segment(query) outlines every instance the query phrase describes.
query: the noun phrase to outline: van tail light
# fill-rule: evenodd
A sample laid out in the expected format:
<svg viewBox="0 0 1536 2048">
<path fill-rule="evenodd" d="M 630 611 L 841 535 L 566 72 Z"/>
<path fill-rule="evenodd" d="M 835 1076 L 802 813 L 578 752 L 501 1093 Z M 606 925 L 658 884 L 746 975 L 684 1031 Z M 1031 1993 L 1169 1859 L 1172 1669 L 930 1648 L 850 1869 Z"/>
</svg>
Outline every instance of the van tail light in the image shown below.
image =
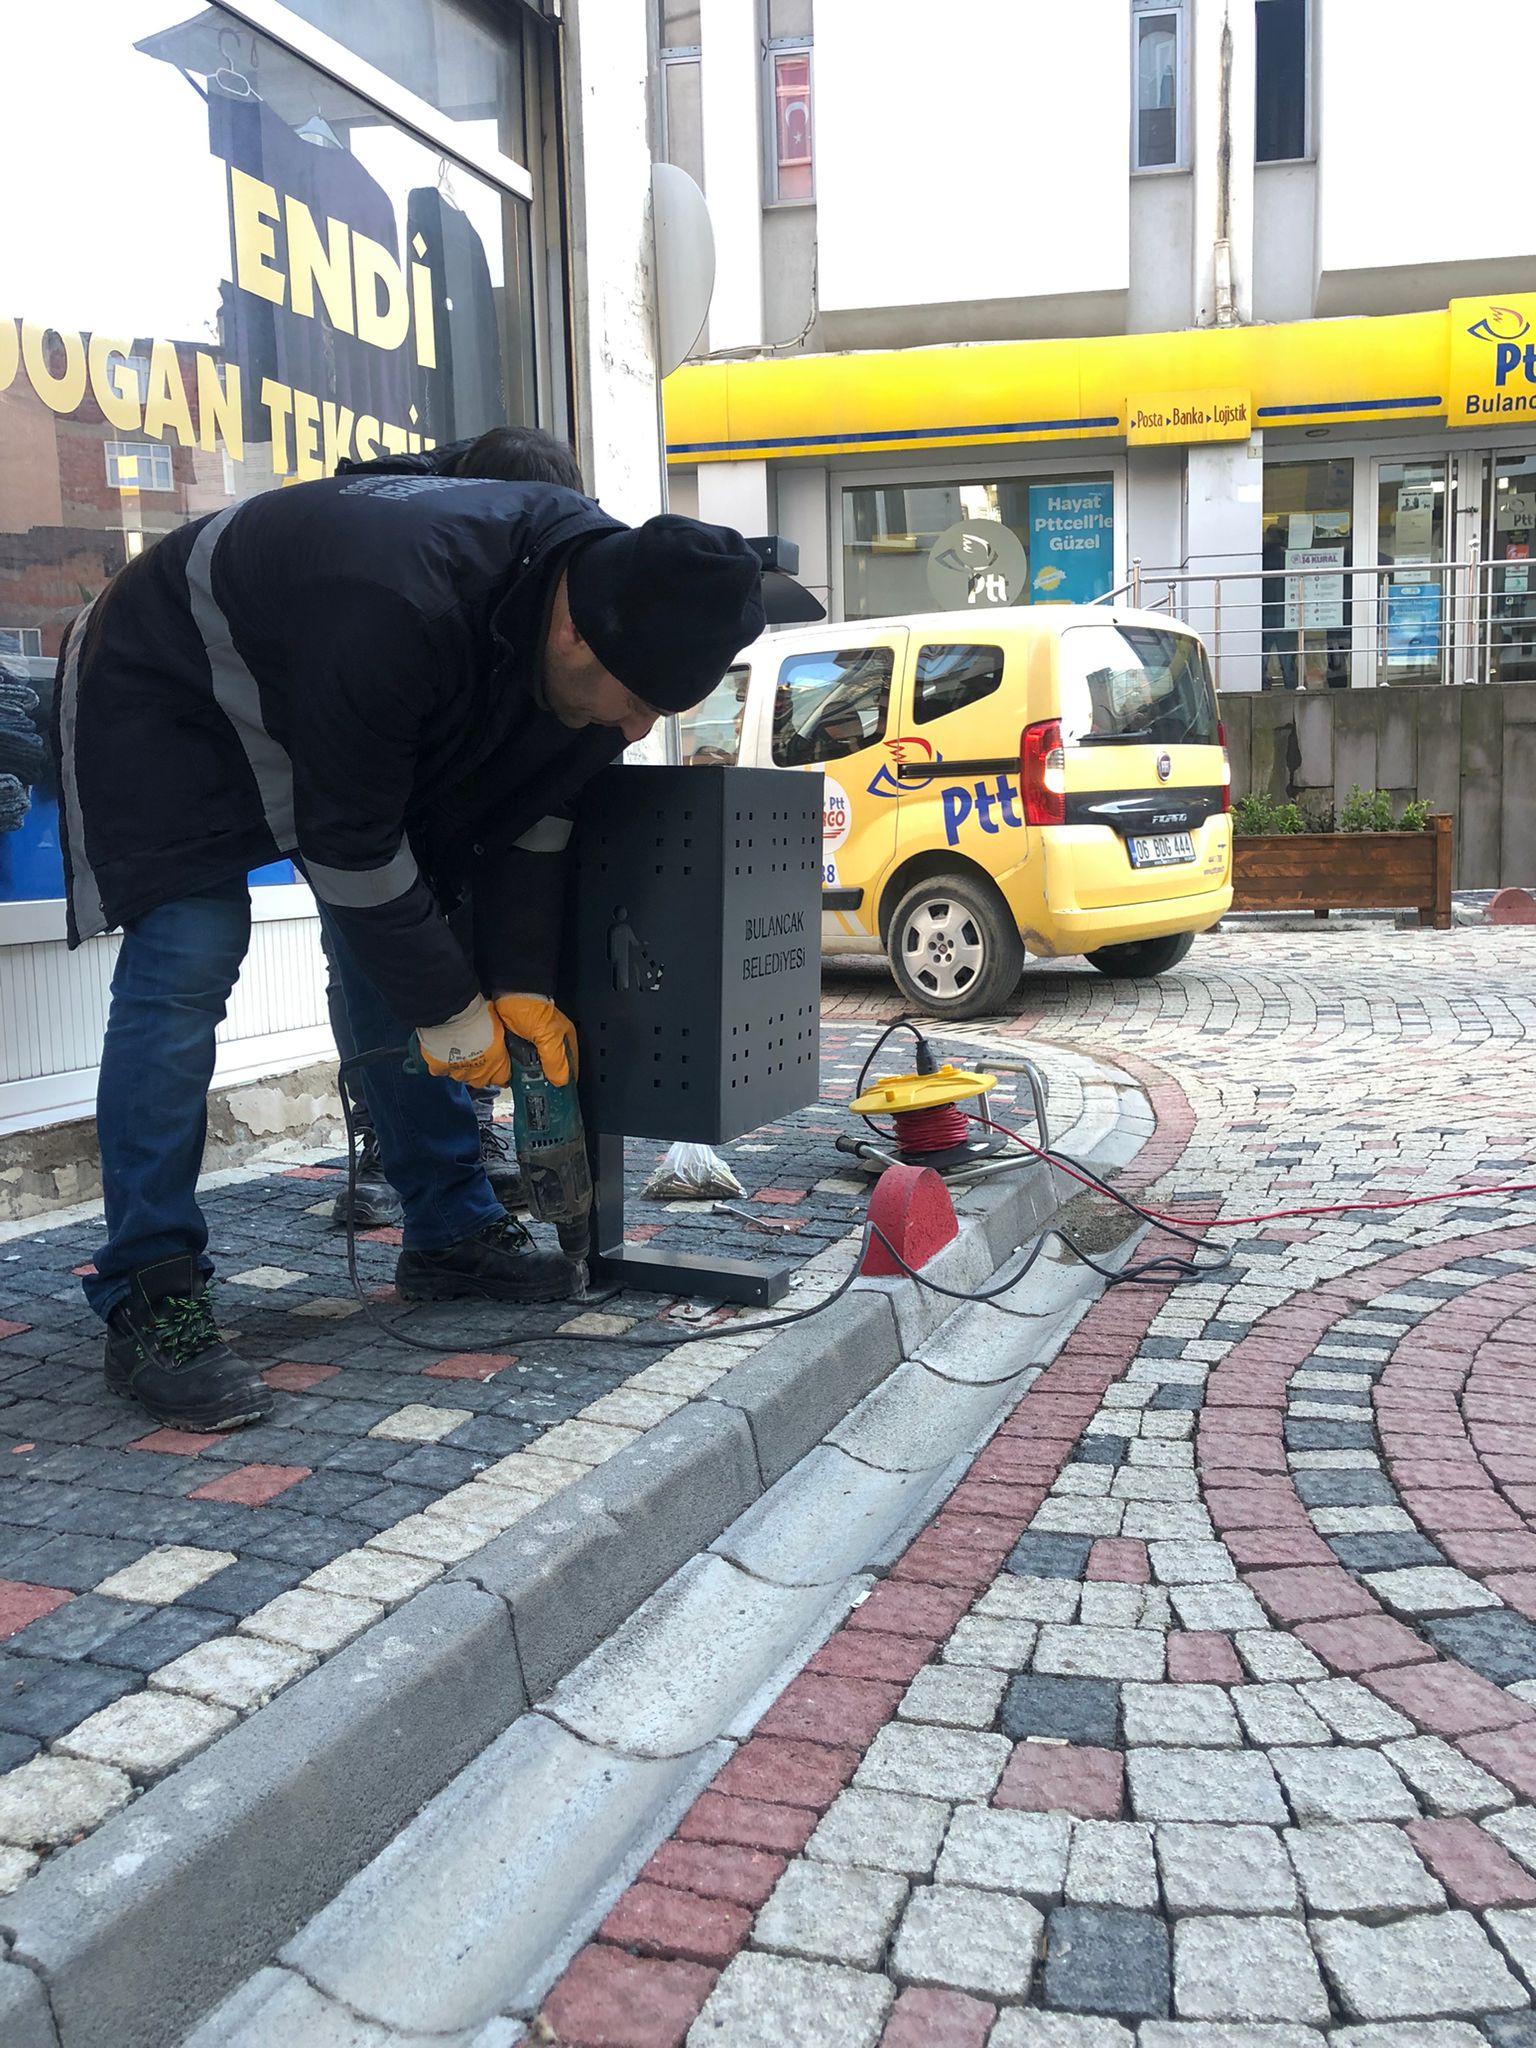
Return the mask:
<svg viewBox="0 0 1536 2048">
<path fill-rule="evenodd" d="M 1047 720 L 1029 725 L 1022 731 L 1020 743 L 1020 777 L 1026 824 L 1034 826 L 1055 825 L 1065 823 L 1065 758 L 1060 720 Z"/>
<path fill-rule="evenodd" d="M 1231 811 L 1231 786 L 1232 776 L 1230 760 L 1227 751 L 1224 723 L 1218 722 L 1217 739 L 1222 752 L 1222 781 L 1220 811 L 1224 814 Z"/>
</svg>

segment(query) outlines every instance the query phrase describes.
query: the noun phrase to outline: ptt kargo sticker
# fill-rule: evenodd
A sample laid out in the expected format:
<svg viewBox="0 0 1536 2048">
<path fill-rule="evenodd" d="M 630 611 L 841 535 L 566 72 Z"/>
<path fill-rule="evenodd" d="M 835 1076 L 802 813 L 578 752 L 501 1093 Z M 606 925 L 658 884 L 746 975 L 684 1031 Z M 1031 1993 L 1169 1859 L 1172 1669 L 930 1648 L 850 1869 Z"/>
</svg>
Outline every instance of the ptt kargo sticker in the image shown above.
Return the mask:
<svg viewBox="0 0 1536 2048">
<path fill-rule="evenodd" d="M 832 855 L 846 840 L 852 827 L 848 795 L 842 786 L 830 776 L 825 776 L 824 783 L 823 836 L 824 840 L 824 857 Z"/>
</svg>

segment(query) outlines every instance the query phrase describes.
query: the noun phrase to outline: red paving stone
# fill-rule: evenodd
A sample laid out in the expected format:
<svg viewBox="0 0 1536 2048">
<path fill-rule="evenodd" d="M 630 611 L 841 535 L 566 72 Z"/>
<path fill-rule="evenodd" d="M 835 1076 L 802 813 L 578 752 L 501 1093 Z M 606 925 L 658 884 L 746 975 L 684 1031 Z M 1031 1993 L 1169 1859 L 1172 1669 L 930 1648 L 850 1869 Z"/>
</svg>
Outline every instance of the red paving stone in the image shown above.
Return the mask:
<svg viewBox="0 0 1536 2048">
<path fill-rule="evenodd" d="M 1536 1725 L 1526 1722 L 1519 1725 L 1455 1738 L 1455 1746 L 1527 1799 L 1536 1799 Z"/>
<path fill-rule="evenodd" d="M 0 1341 L 28 1332 L 33 1326 L 24 1322 L 0 1318 Z"/>
<path fill-rule="evenodd" d="M 641 1871 L 639 1879 L 750 1908 L 763 1904 L 787 1867 L 786 1857 L 752 1849 L 675 1839 L 663 1844 Z"/>
<path fill-rule="evenodd" d="M 697 1964 L 632 1957 L 617 1948 L 594 1943 L 579 1954 L 545 2000 L 541 2018 L 564 2048 L 682 2048 L 691 2025 L 712 1989 L 718 1972 Z"/>
<path fill-rule="evenodd" d="M 222 1432 L 200 1433 L 162 1427 L 126 1445 L 127 1451 L 142 1451 L 189 1457 L 196 1456 L 211 1446 L 226 1440 Z"/>
<path fill-rule="evenodd" d="M 1425 1732 L 1449 1738 L 1536 1720 L 1532 1708 L 1485 1679 L 1457 1664 L 1439 1663 L 1365 1673 L 1361 1682 L 1408 1716 Z"/>
<path fill-rule="evenodd" d="M 1264 1567 L 1320 1565 L 1334 1566 L 1336 1559 L 1322 1538 L 1310 1529 L 1284 1527 L 1230 1529 L 1224 1532 L 1222 1539 L 1235 1563 L 1247 1567 Z"/>
<path fill-rule="evenodd" d="M 1167 1638 L 1167 1668 L 1169 1680 L 1175 1682 L 1231 1685 L 1244 1683 L 1244 1672 L 1235 1650 L 1226 1635 L 1214 1632 L 1194 1631 L 1186 1632 L 1172 1631 Z"/>
<path fill-rule="evenodd" d="M 1302 1623 L 1295 1629 L 1295 1636 L 1340 1674 L 1353 1675 L 1375 1670 L 1435 1661 L 1435 1650 L 1403 1624 L 1385 1615 L 1370 1615 L 1347 1620 Z"/>
<path fill-rule="evenodd" d="M 852 1630 L 872 1629 L 885 1633 L 945 1639 L 972 1602 L 967 1593 L 911 1581 L 899 1583 L 889 1580 L 878 1584 L 866 1600 L 851 1613 L 845 1627 Z"/>
<path fill-rule="evenodd" d="M 1490 1488 L 1479 1489 L 1435 1490 L 1399 1486 L 1402 1503 L 1420 1524 L 1437 1537 L 1442 1531 L 1465 1530 L 1518 1530 L 1522 1525 L 1514 1510 Z"/>
<path fill-rule="evenodd" d="M 1288 1625 L 1300 1622 L 1378 1613 L 1375 1599 L 1339 1566 L 1328 1566 L 1249 1570 L 1243 1574 L 1246 1583 L 1276 1620 Z"/>
<path fill-rule="evenodd" d="M 1523 1532 L 1469 1530 L 1449 1532 L 1435 1531 L 1436 1540 L 1455 1564 L 1465 1570 L 1475 1573 L 1536 1567 L 1536 1536 Z"/>
<path fill-rule="evenodd" d="M 891 2010 L 879 2048 L 983 2048 L 997 2013 L 995 2006 L 958 1992 L 913 1987 L 902 1991 Z"/>
<path fill-rule="evenodd" d="M 1457 1903 L 1474 1910 L 1536 1904 L 1536 1880 L 1506 1850 L 1471 1819 L 1458 1817 L 1409 1822 L 1404 1830 L 1434 1874 L 1442 1881 Z"/>
<path fill-rule="evenodd" d="M 74 1596 L 71 1592 L 33 1583 L 0 1579 L 0 1640 L 6 1639 L 31 1623 L 70 1601 Z"/>
<path fill-rule="evenodd" d="M 886 1635 L 873 1631 L 843 1629 L 819 1649 L 806 1667 L 808 1672 L 833 1676 L 909 1683 L 938 1647 L 937 1639 L 915 1636 Z"/>
<path fill-rule="evenodd" d="M 310 1475 L 313 1468 L 252 1462 L 190 1491 L 186 1498 L 212 1500 L 252 1507 L 262 1507 Z"/>
<path fill-rule="evenodd" d="M 823 1812 L 848 1782 L 860 1759 L 860 1750 L 756 1734 L 743 1744 L 712 1781 L 712 1791 L 748 1800 L 773 1801 Z"/>
<path fill-rule="evenodd" d="M 1094 1542 L 1087 1562 L 1086 1577 L 1089 1581 L 1146 1584 L 1151 1580 L 1150 1563 L 1146 1543 L 1138 1539 L 1100 1538 Z"/>
<path fill-rule="evenodd" d="M 759 1849 L 788 1856 L 798 1854 L 814 1829 L 819 1815 L 807 1808 L 707 1792 L 701 1794 L 680 1823 L 677 1833 L 680 1840 Z"/>
<path fill-rule="evenodd" d="M 1123 1798 L 1124 1759 L 1119 1751 L 1087 1746 L 1022 1742 L 1015 1747 L 992 1801 L 998 1807 L 1037 1812 L 1058 1811 L 1084 1818 L 1115 1819 L 1120 1815 Z"/>
<path fill-rule="evenodd" d="M 739 1905 L 637 1880 L 620 1898 L 598 1930 L 598 1939 L 639 1954 L 723 1966 L 743 1944 L 752 1925 L 753 1913 Z"/>
<path fill-rule="evenodd" d="M 1508 1605 L 1529 1617 L 1536 1618 L 1536 1572 L 1518 1572 L 1488 1576 L 1484 1581 L 1487 1588 Z"/>
<path fill-rule="evenodd" d="M 342 1369 L 334 1365 L 312 1364 L 294 1361 L 284 1361 L 264 1370 L 261 1376 L 268 1385 L 276 1390 L 297 1393 L 302 1392 L 338 1374 Z"/>
<path fill-rule="evenodd" d="M 808 1191 L 804 1189 L 771 1188 L 757 1190 L 752 1199 L 760 1203 L 784 1205 L 796 1204 L 802 1201 Z"/>
<path fill-rule="evenodd" d="M 327 1180 L 341 1177 L 342 1169 L 313 1166 L 301 1166 L 284 1170 L 282 1177 L 300 1180 Z"/>
<path fill-rule="evenodd" d="M 823 1745 L 866 1745 L 893 1714 L 905 1688 L 899 1683 L 884 1683 L 805 1672 L 788 1687 L 758 1723 L 758 1735 L 798 1738 Z"/>
<path fill-rule="evenodd" d="M 424 1369 L 424 1376 L 463 1381 L 486 1381 L 517 1362 L 517 1354 L 506 1354 L 466 1352 L 447 1356 Z"/>
</svg>

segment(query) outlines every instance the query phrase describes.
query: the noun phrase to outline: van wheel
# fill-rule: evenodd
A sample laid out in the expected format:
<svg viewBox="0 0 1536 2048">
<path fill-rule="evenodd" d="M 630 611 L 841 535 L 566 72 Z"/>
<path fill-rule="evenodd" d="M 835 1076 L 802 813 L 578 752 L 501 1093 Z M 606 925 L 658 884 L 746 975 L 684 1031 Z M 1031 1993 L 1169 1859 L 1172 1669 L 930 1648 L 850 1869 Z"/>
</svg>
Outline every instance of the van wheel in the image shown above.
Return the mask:
<svg viewBox="0 0 1536 2048">
<path fill-rule="evenodd" d="M 900 899 L 891 920 L 887 940 L 888 955 L 897 984 L 916 1007 L 929 1015 L 959 1019 L 998 1011 L 1018 983 L 1025 953 L 1017 930 L 998 894 L 976 877 L 939 874 L 918 884 Z"/>
<path fill-rule="evenodd" d="M 1183 933 L 1109 946 L 1085 955 L 1091 965 L 1105 975 L 1117 978 L 1143 979 L 1158 976 L 1180 963 L 1190 953 L 1194 934 Z"/>
</svg>

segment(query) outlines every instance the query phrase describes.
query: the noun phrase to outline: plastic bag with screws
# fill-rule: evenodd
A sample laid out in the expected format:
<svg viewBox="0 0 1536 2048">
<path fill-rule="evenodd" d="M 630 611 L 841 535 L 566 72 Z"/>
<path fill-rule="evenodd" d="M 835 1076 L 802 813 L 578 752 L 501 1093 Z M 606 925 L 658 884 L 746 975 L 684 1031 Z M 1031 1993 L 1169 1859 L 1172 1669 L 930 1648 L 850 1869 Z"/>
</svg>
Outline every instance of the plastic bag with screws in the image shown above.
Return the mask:
<svg viewBox="0 0 1536 2048">
<path fill-rule="evenodd" d="M 711 1147 L 702 1144 L 678 1142 L 670 1148 L 642 1189 L 642 1200 L 712 1200 L 743 1196 L 744 1190 L 728 1164 Z"/>
</svg>

